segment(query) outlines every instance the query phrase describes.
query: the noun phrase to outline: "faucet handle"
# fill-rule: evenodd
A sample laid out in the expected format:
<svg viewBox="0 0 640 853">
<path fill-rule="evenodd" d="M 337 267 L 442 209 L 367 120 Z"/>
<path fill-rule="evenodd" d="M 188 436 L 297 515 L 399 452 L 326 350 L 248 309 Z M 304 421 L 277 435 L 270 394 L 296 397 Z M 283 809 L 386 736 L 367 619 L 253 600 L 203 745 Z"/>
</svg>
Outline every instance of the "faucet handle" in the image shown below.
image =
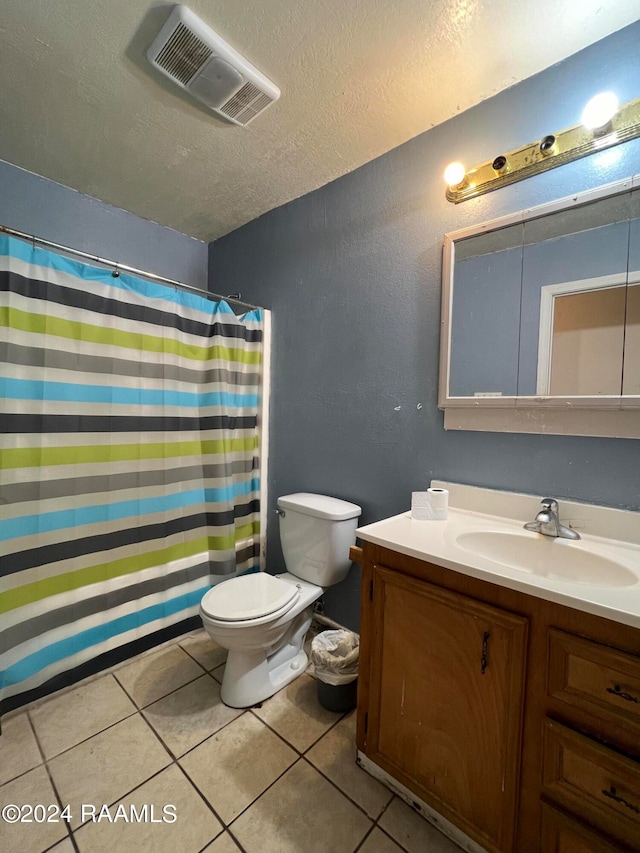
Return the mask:
<svg viewBox="0 0 640 853">
<path fill-rule="evenodd" d="M 548 497 L 542 499 L 541 502 L 542 506 L 546 509 L 550 509 L 557 510 L 558 508 L 558 504 L 557 500 L 553 498 Z"/>
</svg>

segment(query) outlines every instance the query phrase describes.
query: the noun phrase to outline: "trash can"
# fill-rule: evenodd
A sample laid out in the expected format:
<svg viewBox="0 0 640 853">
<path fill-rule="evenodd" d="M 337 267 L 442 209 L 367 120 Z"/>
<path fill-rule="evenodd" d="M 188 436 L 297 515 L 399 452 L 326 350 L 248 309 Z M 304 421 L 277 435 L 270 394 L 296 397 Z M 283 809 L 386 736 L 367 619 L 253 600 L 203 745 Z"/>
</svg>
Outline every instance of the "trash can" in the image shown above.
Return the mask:
<svg viewBox="0 0 640 853">
<path fill-rule="evenodd" d="M 359 635 L 345 629 L 323 631 L 312 640 L 311 658 L 314 668 L 319 703 L 327 710 L 343 712 L 355 707 L 357 700 L 357 686 L 359 651 Z"/>
</svg>

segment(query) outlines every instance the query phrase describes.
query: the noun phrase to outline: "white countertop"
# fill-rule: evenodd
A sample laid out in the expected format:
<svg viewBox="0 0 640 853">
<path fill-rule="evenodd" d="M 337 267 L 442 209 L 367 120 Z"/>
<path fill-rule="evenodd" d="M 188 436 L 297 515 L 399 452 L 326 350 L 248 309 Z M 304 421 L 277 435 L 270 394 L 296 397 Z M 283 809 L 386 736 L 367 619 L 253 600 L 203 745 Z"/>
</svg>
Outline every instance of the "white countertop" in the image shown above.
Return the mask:
<svg viewBox="0 0 640 853">
<path fill-rule="evenodd" d="M 355 533 L 361 539 L 472 577 L 603 617 L 630 626 L 640 628 L 640 541 L 640 513 L 566 502 L 560 502 L 561 521 L 566 524 L 573 518 L 585 518 L 592 528 L 601 533 L 603 519 L 624 538 L 612 539 L 580 530 L 581 542 L 550 539 L 545 547 L 568 549 L 578 547 L 617 563 L 634 574 L 636 580 L 629 585 L 613 586 L 548 577 L 500 564 L 460 546 L 457 541 L 459 534 L 478 531 L 510 533 L 538 539 L 542 534 L 523 530 L 523 522 L 533 520 L 541 499 L 439 482 L 432 485 L 451 489 L 451 498 L 466 508 L 450 505 L 447 521 L 414 520 L 408 512 L 361 527 Z M 515 511 L 521 515 L 517 518 L 469 509 L 469 505 L 477 503 L 476 498 L 488 509 L 509 507 L 509 516 Z"/>
</svg>

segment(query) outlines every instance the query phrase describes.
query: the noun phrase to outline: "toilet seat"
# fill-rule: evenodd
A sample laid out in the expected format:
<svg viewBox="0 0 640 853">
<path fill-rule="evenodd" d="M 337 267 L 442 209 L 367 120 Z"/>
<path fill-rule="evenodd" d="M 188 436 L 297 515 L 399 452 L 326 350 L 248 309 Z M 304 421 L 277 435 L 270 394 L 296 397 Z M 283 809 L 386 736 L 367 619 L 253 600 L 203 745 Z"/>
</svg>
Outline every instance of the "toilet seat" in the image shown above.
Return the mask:
<svg viewBox="0 0 640 853">
<path fill-rule="evenodd" d="M 246 622 L 264 617 L 285 614 L 299 597 L 299 587 L 292 583 L 275 577 L 265 572 L 258 572 L 247 575 L 232 578 L 215 586 L 205 594 L 201 602 L 201 609 L 204 614 L 214 620 L 228 622 Z"/>
</svg>

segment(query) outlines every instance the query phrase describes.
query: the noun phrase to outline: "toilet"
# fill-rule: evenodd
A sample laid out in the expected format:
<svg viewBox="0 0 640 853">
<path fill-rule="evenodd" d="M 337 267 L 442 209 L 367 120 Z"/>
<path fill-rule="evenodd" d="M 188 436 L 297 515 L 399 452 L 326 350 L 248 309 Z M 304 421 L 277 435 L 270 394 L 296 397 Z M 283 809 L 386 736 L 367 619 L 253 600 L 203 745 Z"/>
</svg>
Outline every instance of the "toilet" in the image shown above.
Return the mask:
<svg viewBox="0 0 640 853">
<path fill-rule="evenodd" d="M 312 620 L 314 603 L 322 596 L 324 589 L 343 580 L 350 569 L 349 548 L 355 541 L 355 532 L 361 508 L 355 504 L 332 497 L 307 493 L 296 493 L 278 498 L 279 533 L 287 572 L 274 576 L 263 571 L 236 577 L 217 584 L 202 597 L 200 613 L 205 629 L 215 642 L 229 651 L 221 688 L 221 698 L 225 704 L 235 708 L 252 707 L 274 694 L 304 672 L 308 661 L 303 645 Z"/>
</svg>

